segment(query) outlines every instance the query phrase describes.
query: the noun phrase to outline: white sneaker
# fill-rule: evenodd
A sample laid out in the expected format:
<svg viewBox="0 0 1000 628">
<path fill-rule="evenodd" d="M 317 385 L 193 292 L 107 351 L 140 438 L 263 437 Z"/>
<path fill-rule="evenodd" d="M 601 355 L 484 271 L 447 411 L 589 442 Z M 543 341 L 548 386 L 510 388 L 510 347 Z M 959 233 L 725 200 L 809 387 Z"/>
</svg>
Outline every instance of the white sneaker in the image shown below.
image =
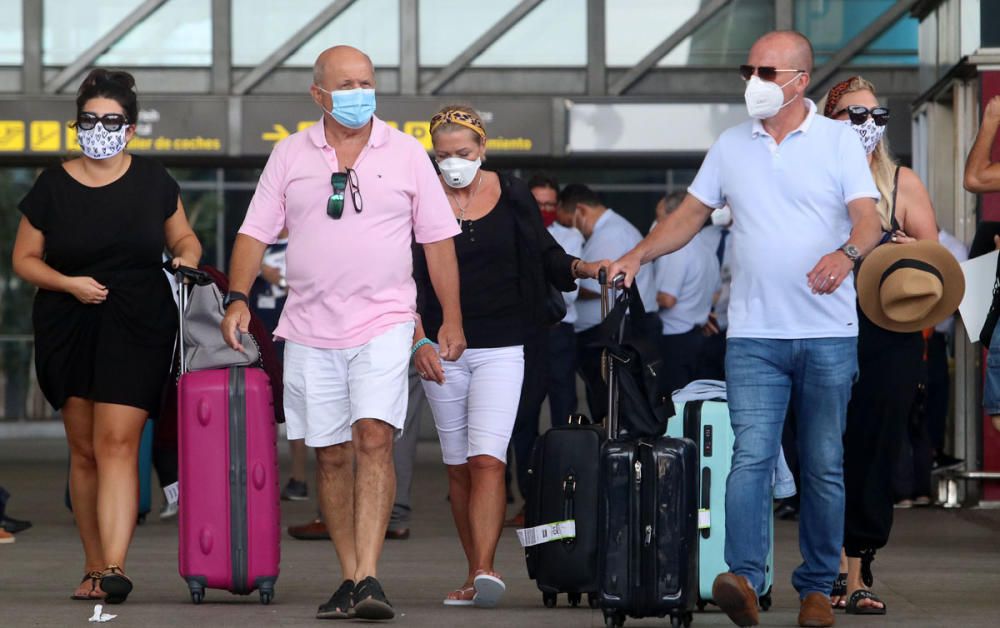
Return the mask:
<svg viewBox="0 0 1000 628">
<path fill-rule="evenodd" d="M 163 506 L 160 512 L 160 520 L 166 520 L 171 519 L 177 516 L 178 512 L 178 504 L 174 503 L 168 503 Z"/>
</svg>

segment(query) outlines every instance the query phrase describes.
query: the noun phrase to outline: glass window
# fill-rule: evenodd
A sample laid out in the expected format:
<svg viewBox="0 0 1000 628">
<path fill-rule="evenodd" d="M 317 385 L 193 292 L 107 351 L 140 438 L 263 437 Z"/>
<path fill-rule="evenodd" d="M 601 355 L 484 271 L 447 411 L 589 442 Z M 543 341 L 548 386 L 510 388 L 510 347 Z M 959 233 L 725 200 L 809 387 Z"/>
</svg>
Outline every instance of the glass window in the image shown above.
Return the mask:
<svg viewBox="0 0 1000 628">
<path fill-rule="evenodd" d="M 23 59 L 22 0 L 0 0 L 0 14 L 3 18 L 0 22 L 0 65 L 22 65 Z"/>
<path fill-rule="evenodd" d="M 518 4 L 518 0 L 493 0 L 489 2 L 473 2 L 457 3 L 453 0 L 421 0 L 419 4 L 419 54 L 421 66 L 445 66 Z"/>
<path fill-rule="evenodd" d="M 211 33 L 210 0 L 169 0 L 134 28 L 98 59 L 97 63 L 111 65 L 161 65 L 202 66 L 211 64 Z M 90 3 L 55 0 L 43 0 L 43 60 L 46 65 L 67 65 L 141 4 L 142 0 L 104 0 Z"/>
<path fill-rule="evenodd" d="M 399 62 L 399 0 L 358 0 L 321 30 L 286 61 L 286 65 L 312 66 L 320 51 L 337 44 L 352 45 L 366 52 L 377 66 L 397 66 Z M 233 64 L 237 66 L 253 66 L 258 64 L 329 5 L 330 0 L 296 0 L 293 11 L 290 3 L 276 3 L 269 0 L 234 0 L 232 6 L 232 46 Z"/>
<path fill-rule="evenodd" d="M 702 0 L 674 0 L 667 2 L 660 0 L 606 0 L 606 61 L 608 66 L 633 66 L 699 10 Z M 682 43 L 677 50 L 686 49 L 686 44 Z"/>
<path fill-rule="evenodd" d="M 587 54 L 587 31 L 586 0 L 545 0 L 479 56 L 471 65 L 478 66 L 586 66 Z"/>
<path fill-rule="evenodd" d="M 796 28 L 808 36 L 813 43 L 816 53 L 816 64 L 821 65 L 893 4 L 892 0 L 797 0 L 795 18 Z M 863 64 L 917 65 L 917 57 L 919 20 L 906 15 L 868 46 L 863 53 L 855 57 L 850 64 Z"/>
</svg>

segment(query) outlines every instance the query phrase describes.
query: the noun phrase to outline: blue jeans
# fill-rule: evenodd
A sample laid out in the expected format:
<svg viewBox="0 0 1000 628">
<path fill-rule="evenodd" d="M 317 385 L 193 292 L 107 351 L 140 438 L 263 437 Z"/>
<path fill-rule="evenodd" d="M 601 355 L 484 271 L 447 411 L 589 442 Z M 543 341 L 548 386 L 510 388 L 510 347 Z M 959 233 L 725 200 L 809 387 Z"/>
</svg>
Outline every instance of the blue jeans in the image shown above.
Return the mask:
<svg viewBox="0 0 1000 628">
<path fill-rule="evenodd" d="M 983 402 L 984 411 L 990 415 L 1000 415 L 1000 324 L 994 331 L 988 351 Z"/>
<path fill-rule="evenodd" d="M 765 563 L 768 552 L 772 481 L 780 448 L 783 425 L 790 401 L 798 421 L 797 440 L 800 463 L 800 549 L 804 562 L 795 570 L 792 581 L 801 598 L 814 591 L 828 596 L 838 573 L 844 525 L 843 436 L 852 383 L 857 373 L 857 338 L 827 338 L 792 340 L 729 338 L 727 347 L 726 366 L 729 408 L 736 437 L 732 465 L 726 488 L 726 535 L 725 558 L 731 572 L 745 576 L 759 593 L 763 593 Z"/>
</svg>

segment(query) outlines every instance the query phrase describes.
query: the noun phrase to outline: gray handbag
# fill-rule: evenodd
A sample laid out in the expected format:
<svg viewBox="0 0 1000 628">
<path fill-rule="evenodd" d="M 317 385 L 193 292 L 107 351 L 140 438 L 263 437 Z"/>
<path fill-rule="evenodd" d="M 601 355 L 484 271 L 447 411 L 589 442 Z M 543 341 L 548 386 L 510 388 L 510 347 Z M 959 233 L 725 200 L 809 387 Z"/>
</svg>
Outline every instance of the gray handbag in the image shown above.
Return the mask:
<svg viewBox="0 0 1000 628">
<path fill-rule="evenodd" d="M 234 350 L 226 344 L 221 331 L 221 324 L 224 317 L 223 297 L 219 289 L 207 274 L 196 271 L 198 277 L 192 273 L 180 273 L 191 284 L 188 291 L 182 283 L 180 291 L 181 325 L 181 349 L 183 353 L 182 372 L 256 365 L 260 360 L 260 352 L 252 334 L 242 334 L 241 341 L 247 353 Z"/>
</svg>

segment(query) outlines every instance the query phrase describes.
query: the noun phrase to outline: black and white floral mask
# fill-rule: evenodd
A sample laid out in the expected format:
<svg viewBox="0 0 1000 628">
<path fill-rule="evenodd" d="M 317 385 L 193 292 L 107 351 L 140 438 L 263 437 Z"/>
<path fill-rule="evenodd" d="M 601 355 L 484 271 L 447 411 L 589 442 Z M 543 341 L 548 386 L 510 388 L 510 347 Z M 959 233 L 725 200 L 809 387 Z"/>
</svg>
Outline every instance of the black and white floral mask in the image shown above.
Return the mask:
<svg viewBox="0 0 1000 628">
<path fill-rule="evenodd" d="M 126 133 L 129 126 L 123 126 L 117 131 L 107 131 L 101 122 L 97 122 L 93 128 L 88 130 L 77 129 L 77 137 L 83 153 L 88 157 L 99 160 L 110 158 L 121 152 L 126 147 Z"/>
<path fill-rule="evenodd" d="M 849 120 L 845 120 L 844 123 L 849 125 L 859 136 L 866 152 L 869 155 L 873 153 L 882 139 L 886 128 L 886 125 L 877 125 L 873 117 L 868 117 L 863 124 L 858 125 L 854 124 Z"/>
</svg>

